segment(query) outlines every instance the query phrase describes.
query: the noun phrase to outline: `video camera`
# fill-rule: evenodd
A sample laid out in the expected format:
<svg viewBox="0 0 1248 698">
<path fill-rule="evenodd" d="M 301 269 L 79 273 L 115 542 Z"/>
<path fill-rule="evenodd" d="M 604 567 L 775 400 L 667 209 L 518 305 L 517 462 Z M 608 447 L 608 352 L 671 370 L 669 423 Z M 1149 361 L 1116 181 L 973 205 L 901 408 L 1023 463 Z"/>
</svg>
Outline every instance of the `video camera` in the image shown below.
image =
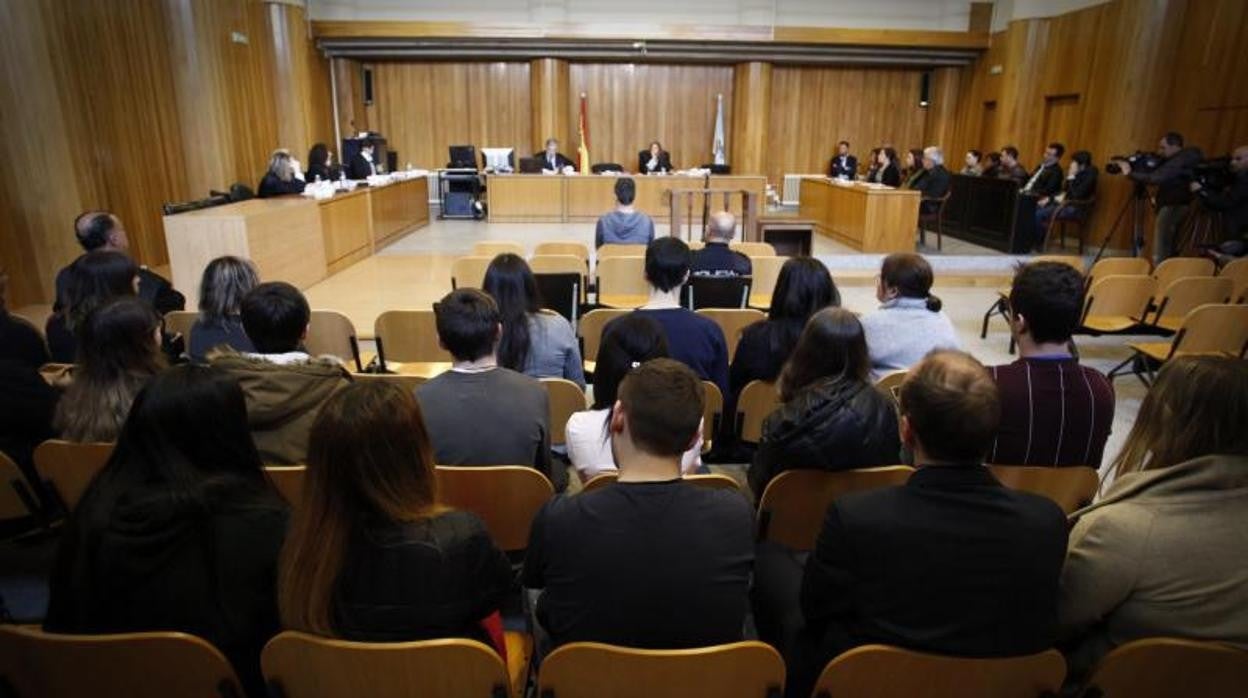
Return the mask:
<svg viewBox="0 0 1248 698">
<path fill-rule="evenodd" d="M 1199 183 L 1205 190 L 1218 191 L 1224 189 L 1231 184 L 1232 176 L 1229 157 L 1225 156 L 1201 161 L 1193 170 L 1192 180 Z"/>
<path fill-rule="evenodd" d="M 1135 153 L 1128 155 L 1111 156 L 1105 167 L 1106 173 L 1115 175 L 1122 174 L 1123 170 L 1119 162 L 1124 161 L 1130 165 L 1132 171 L 1146 174 L 1155 171 L 1160 165 L 1163 159 L 1159 154 L 1136 151 Z"/>
</svg>

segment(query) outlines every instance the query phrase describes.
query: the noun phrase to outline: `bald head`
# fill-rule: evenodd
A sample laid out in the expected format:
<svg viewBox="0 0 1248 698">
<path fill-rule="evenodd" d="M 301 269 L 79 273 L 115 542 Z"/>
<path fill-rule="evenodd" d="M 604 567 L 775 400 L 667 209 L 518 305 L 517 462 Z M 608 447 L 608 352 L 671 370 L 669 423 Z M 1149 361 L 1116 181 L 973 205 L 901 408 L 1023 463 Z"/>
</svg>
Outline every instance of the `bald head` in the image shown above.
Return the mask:
<svg viewBox="0 0 1248 698">
<path fill-rule="evenodd" d="M 731 213 L 727 211 L 719 211 L 712 215 L 706 229 L 706 237 L 708 241 L 713 241 L 728 242 L 732 240 L 735 234 L 736 220 L 735 216 Z"/>
<path fill-rule="evenodd" d="M 117 216 L 107 211 L 94 210 L 82 213 L 75 220 L 74 226 L 77 239 L 81 246 L 88 252 L 99 249 L 123 251 L 128 250 L 128 239 L 125 230 Z"/>
<path fill-rule="evenodd" d="M 996 433 L 1000 417 L 999 399 L 996 384 L 981 363 L 965 352 L 944 350 L 930 352 L 919 364 L 912 367 L 900 391 L 902 442 L 915 453 L 920 465 L 951 463 L 980 462 Z"/>
<path fill-rule="evenodd" d="M 1248 145 L 1244 145 L 1238 147 L 1233 151 L 1230 164 L 1231 169 L 1236 172 L 1248 171 Z"/>
</svg>

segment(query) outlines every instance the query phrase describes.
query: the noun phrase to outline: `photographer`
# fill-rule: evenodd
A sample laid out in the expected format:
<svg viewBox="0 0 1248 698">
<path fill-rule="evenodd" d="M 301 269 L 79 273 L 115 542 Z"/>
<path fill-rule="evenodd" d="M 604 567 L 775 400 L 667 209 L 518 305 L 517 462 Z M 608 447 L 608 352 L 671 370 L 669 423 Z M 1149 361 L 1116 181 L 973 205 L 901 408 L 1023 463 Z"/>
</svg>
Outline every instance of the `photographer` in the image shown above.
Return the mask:
<svg viewBox="0 0 1248 698">
<path fill-rule="evenodd" d="M 1222 213 L 1228 243 L 1242 238 L 1248 228 L 1248 145 L 1237 147 L 1230 158 L 1229 167 L 1232 177 L 1228 187 L 1219 191 L 1206 188 L 1198 181 L 1191 182 L 1189 190 L 1197 195 L 1207 210 Z"/>
<path fill-rule="evenodd" d="M 1126 160 L 1119 161 L 1122 173 L 1139 183 L 1157 185 L 1155 200 L 1156 216 L 1152 255 L 1154 266 L 1174 255 L 1173 244 L 1179 228 L 1187 213 L 1191 197 L 1189 186 L 1195 166 L 1203 160 L 1203 153 L 1196 147 L 1185 147 L 1182 135 L 1173 131 L 1163 136 L 1159 143 L 1160 164 L 1151 172 L 1132 172 L 1131 164 Z"/>
</svg>

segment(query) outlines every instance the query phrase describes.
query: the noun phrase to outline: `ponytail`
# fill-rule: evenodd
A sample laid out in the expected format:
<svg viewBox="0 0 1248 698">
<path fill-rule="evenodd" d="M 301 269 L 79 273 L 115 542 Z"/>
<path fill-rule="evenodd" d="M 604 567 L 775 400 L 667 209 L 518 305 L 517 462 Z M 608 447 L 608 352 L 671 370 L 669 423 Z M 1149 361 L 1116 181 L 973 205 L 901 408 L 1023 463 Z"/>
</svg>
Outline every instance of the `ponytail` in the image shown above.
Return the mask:
<svg viewBox="0 0 1248 698">
<path fill-rule="evenodd" d="M 939 312 L 942 307 L 942 300 L 937 296 L 929 294 L 926 298 L 926 309 L 932 312 Z"/>
</svg>

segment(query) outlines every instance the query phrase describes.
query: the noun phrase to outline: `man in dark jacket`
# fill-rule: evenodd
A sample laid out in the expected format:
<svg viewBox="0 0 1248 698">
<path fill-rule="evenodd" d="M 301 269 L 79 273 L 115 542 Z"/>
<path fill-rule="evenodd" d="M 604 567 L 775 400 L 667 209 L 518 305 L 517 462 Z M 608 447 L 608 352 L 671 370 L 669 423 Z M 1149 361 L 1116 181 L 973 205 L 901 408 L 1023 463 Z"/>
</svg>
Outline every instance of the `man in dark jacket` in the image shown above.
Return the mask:
<svg viewBox="0 0 1248 698">
<path fill-rule="evenodd" d="M 919 469 L 906 484 L 840 496 L 828 510 L 818 542 L 807 564 L 801 592 L 801 609 L 807 625 L 790 661 L 789 695 L 808 696 L 815 676 L 830 659 L 855 646 L 878 643 L 938 654 L 971 657 L 1003 657 L 1036 653 L 1051 647 L 1056 639 L 1058 583 L 1067 545 L 1066 517 L 1052 500 L 1003 487 L 981 463 L 998 425 L 999 409 L 997 388 L 983 366 L 967 353 L 939 350 L 915 366 L 900 390 L 901 437 Z"/>
<path fill-rule="evenodd" d="M 116 215 L 106 211 L 87 211 L 78 216 L 74 223 L 76 238 L 86 253 L 102 249 L 129 253 L 128 235 L 122 223 Z M 138 296 L 149 302 L 162 315 L 172 311 L 185 310 L 185 296 L 173 288 L 170 282 L 142 265 L 139 269 L 139 283 Z M 53 308 L 54 312 L 59 311 L 68 300 L 70 277 L 68 264 L 58 272 L 55 281 L 56 296 Z"/>
<path fill-rule="evenodd" d="M 846 141 L 840 141 L 838 144 L 838 151 L 837 155 L 833 157 L 830 164 L 829 175 L 832 178 L 841 178 L 851 180 L 856 179 L 858 162 L 855 156 L 850 153 L 850 144 Z"/>
<path fill-rule="evenodd" d="M 1169 132 L 1159 140 L 1159 152 L 1163 162 L 1150 173 L 1134 172 L 1128 162 L 1120 161 L 1122 172 L 1136 182 L 1157 186 L 1155 195 L 1156 215 L 1152 253 L 1153 267 L 1175 254 L 1174 243 L 1180 226 L 1186 216 L 1192 196 L 1189 187 L 1195 166 L 1203 160 L 1203 151 L 1194 147 L 1185 147 L 1183 136 L 1175 132 Z M 1142 241 L 1135 241 L 1135 245 L 1142 245 Z"/>
<path fill-rule="evenodd" d="M 1090 152 L 1083 150 L 1074 152 L 1064 185 L 1065 191 L 1055 196 L 1046 196 L 1038 199 L 1035 217 L 1036 229 L 1036 246 L 1042 246 L 1049 226 L 1054 220 L 1085 220 L 1091 209 L 1091 203 L 1096 193 L 1098 170 L 1093 164 Z"/>
<path fill-rule="evenodd" d="M 1237 147 L 1231 157 L 1229 167 L 1233 174 L 1233 180 L 1229 187 L 1220 191 L 1211 191 L 1205 188 L 1198 182 L 1192 182 L 1190 188 L 1198 197 L 1207 210 L 1222 213 L 1225 231 L 1229 239 L 1234 239 L 1242 236 L 1248 228 L 1248 145 Z"/>
<path fill-rule="evenodd" d="M 534 158 L 540 160 L 543 173 L 560 173 L 564 172 L 565 168 L 574 167 L 574 162 L 558 151 L 559 142 L 554 138 L 550 138 L 546 141 L 544 150 L 538 153 L 534 154 Z"/>
<path fill-rule="evenodd" d="M 712 215 L 705 232 L 705 244 L 703 249 L 695 251 L 692 256 L 691 273 L 695 276 L 750 276 L 752 272 L 752 263 L 747 256 L 730 248 L 730 244 L 735 235 L 736 219 L 732 212 L 720 211 Z"/>
<path fill-rule="evenodd" d="M 920 209 L 920 214 L 932 214 L 940 209 L 940 199 L 948 193 L 951 181 L 951 176 L 948 170 L 944 167 L 943 152 L 939 147 L 929 146 L 923 150 L 923 162 L 924 174 L 916 180 L 912 187 L 921 192 L 922 198 Z"/>
<path fill-rule="evenodd" d="M 366 180 L 369 176 L 377 174 L 377 166 L 375 160 L 376 145 L 370 140 L 366 140 L 352 157 L 347 165 L 347 175 L 350 180 Z"/>
<path fill-rule="evenodd" d="M 1055 141 L 1047 146 L 1041 164 L 1023 187 L 1021 193 L 1037 197 L 1039 199 L 1047 199 L 1057 194 L 1061 191 L 1063 180 L 1063 175 L 1060 162 L 1065 150 L 1064 145 Z"/>
<path fill-rule="evenodd" d="M 1020 186 L 1026 182 L 1028 177 L 1026 169 L 1021 164 L 1018 160 L 1019 152 L 1015 146 L 1009 145 L 1002 148 L 1000 155 L 1000 166 L 995 173 L 997 177 L 1003 179 L 1014 179 Z"/>
</svg>

